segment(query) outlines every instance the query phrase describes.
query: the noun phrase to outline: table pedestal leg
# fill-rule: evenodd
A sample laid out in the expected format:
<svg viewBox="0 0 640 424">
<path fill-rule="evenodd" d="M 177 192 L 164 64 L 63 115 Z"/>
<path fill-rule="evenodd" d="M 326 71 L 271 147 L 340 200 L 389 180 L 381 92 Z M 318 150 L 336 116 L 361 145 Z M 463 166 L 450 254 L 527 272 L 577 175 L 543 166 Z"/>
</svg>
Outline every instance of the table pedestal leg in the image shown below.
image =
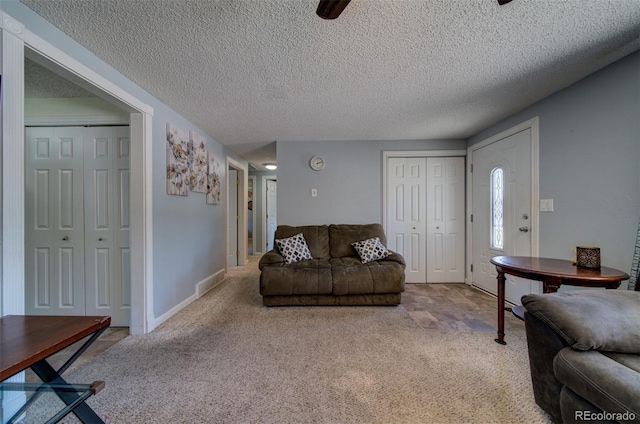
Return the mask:
<svg viewBox="0 0 640 424">
<path fill-rule="evenodd" d="M 495 341 L 496 342 L 503 345 L 507 345 L 504 339 L 504 315 L 505 293 L 505 276 L 504 272 L 499 271 L 497 272 L 498 296 L 498 329 L 497 333 L 498 337 Z"/>
</svg>

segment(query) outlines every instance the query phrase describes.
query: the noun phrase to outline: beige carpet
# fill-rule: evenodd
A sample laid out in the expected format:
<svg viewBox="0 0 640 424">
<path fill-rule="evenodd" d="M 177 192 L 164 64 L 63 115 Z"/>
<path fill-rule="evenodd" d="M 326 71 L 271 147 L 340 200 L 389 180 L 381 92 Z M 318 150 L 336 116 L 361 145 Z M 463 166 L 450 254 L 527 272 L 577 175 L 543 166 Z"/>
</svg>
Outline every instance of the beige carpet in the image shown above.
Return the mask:
<svg viewBox="0 0 640 424">
<path fill-rule="evenodd" d="M 238 273 L 147 335 L 128 337 L 66 376 L 72 382 L 106 381 L 106 388 L 88 402 L 107 423 L 524 423 L 549 422 L 548 417 L 534 403 L 530 381 L 525 337 L 523 331 L 507 333 L 508 346 L 496 345 L 493 333 L 446 333 L 425 330 L 416 324 L 402 307 L 294 307 L 268 308 L 261 306 L 257 272 Z"/>
</svg>

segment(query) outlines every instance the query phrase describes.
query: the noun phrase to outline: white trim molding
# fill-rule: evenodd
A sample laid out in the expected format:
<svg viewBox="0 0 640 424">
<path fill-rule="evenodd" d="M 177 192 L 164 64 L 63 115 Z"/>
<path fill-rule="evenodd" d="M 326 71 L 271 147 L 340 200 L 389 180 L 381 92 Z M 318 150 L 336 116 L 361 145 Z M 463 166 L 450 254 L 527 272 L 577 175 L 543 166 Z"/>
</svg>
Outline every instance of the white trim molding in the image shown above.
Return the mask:
<svg viewBox="0 0 640 424">
<path fill-rule="evenodd" d="M 267 250 L 266 246 L 268 242 L 267 237 L 267 196 L 266 192 L 267 180 L 272 180 L 277 181 L 277 175 L 263 175 L 261 181 L 262 186 L 261 195 L 262 211 L 261 215 L 262 225 L 261 223 L 262 231 L 262 245 L 260 248 L 260 252 L 255 252 L 255 254 L 263 255 Z M 254 195 L 255 198 L 255 192 Z"/>
<path fill-rule="evenodd" d="M 2 300 L 4 305 L 13 305 L 8 309 L 3 307 L 2 314 L 16 313 L 14 308 L 24 308 L 25 283 L 24 278 L 24 171 L 24 55 L 116 105 L 130 114 L 131 160 L 130 230 L 131 246 L 131 296 L 132 300 L 130 334 L 141 334 L 149 332 L 155 328 L 155 320 L 153 314 L 152 181 L 152 124 L 153 108 L 30 31 L 5 13 L 2 17 L 3 43 L 3 155 L 2 206 L 3 210 L 2 239 L 3 247 L 9 245 L 12 249 L 2 252 Z M 19 190 L 9 190 L 8 187 L 23 187 Z"/>
<path fill-rule="evenodd" d="M 130 121 L 130 117 L 127 115 L 107 115 L 103 116 L 88 116 L 80 117 L 76 116 L 62 117 L 25 117 L 25 126 L 75 126 L 98 125 L 129 125 Z"/>
<path fill-rule="evenodd" d="M 238 210 L 239 221 L 240 225 L 238 229 L 238 264 L 246 265 L 247 257 L 247 240 L 248 236 L 247 223 L 247 216 L 246 207 L 248 195 L 247 192 L 248 166 L 240 162 L 228 156 L 227 155 L 225 172 L 227 184 L 226 185 L 226 222 L 229 223 L 230 206 L 229 191 L 229 167 L 233 168 L 237 170 L 239 183 L 238 188 L 238 200 L 240 205 L 245 205 L 244 207 L 239 207 Z M 229 244 L 229 233 L 227 230 L 226 238 L 225 272 L 228 272 Z"/>
<path fill-rule="evenodd" d="M 25 309 L 25 292 L 24 288 L 25 270 L 25 256 L 24 169 L 24 40 L 24 26 L 6 14 L 0 12 L 2 27 L 2 150 L 2 239 L 2 271 L 0 283 L 2 289 L 0 311 L 1 315 L 15 314 L 22 315 Z"/>
</svg>

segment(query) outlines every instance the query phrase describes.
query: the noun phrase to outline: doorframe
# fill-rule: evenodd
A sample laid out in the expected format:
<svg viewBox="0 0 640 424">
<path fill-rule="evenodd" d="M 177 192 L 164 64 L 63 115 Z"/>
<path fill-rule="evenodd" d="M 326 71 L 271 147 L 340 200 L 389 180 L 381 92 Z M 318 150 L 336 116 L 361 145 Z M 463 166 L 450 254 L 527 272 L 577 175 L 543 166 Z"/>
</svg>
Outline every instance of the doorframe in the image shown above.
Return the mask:
<svg viewBox="0 0 640 424">
<path fill-rule="evenodd" d="M 262 234 L 262 240 L 263 246 L 260 248 L 265 250 L 260 252 L 266 252 L 267 250 L 266 246 L 268 241 L 267 238 L 267 194 L 267 180 L 273 180 L 277 182 L 277 175 L 263 175 L 262 178 L 261 200 L 262 204 L 261 210 Z M 277 197 L 277 191 L 276 194 Z"/>
<path fill-rule="evenodd" d="M 226 222 L 228 223 L 230 211 L 230 198 L 229 194 L 230 180 L 228 170 L 231 167 L 238 171 L 238 213 L 239 218 L 238 239 L 238 266 L 246 265 L 247 259 L 247 240 L 248 236 L 246 207 L 248 195 L 247 194 L 247 188 L 248 168 L 240 162 L 228 156 L 227 155 L 225 171 L 227 176 L 226 193 Z M 228 259 L 229 255 L 229 232 L 227 229 L 226 234 L 226 240 L 225 271 L 228 275 L 229 269 Z"/>
<path fill-rule="evenodd" d="M 400 157 L 400 158 L 423 157 L 427 158 L 432 157 L 466 157 L 469 151 L 465 150 L 420 150 L 418 151 L 383 151 L 382 168 L 382 184 L 383 188 L 382 193 L 382 223 L 385 235 L 387 231 L 387 213 L 386 208 L 388 199 L 387 186 L 386 184 L 388 175 L 387 163 L 389 158 Z"/>
<path fill-rule="evenodd" d="M 539 117 L 537 116 L 472 145 L 467 148 L 467 201 L 466 236 L 467 252 L 466 275 L 465 283 L 471 285 L 472 281 L 471 265 L 473 262 L 473 254 L 472 250 L 473 244 L 471 215 L 473 211 L 473 173 L 471 173 L 473 157 L 473 152 L 508 137 L 528 129 L 531 130 L 531 224 L 531 255 L 535 257 L 539 256 L 539 142 Z"/>
<path fill-rule="evenodd" d="M 256 248 L 255 246 L 256 242 L 256 238 L 255 234 L 256 230 L 256 203 L 257 205 L 256 198 L 256 189 L 257 179 L 255 175 L 248 175 L 248 183 L 250 180 L 252 188 L 252 212 L 251 217 L 252 239 L 251 246 L 247 246 L 248 248 L 251 247 L 252 255 L 256 255 Z M 248 209 L 248 203 L 244 207 Z M 249 201 L 247 195 L 247 202 Z M 248 190 L 248 184 L 247 186 L 247 192 Z M 247 236 L 248 238 L 248 231 Z"/>
<path fill-rule="evenodd" d="M 2 110 L 2 277 L 2 306 L 0 314 L 24 314 L 25 302 L 25 274 L 24 157 L 24 62 L 25 56 L 112 103 L 129 113 L 131 146 L 130 181 L 131 186 L 130 195 L 131 295 L 131 311 L 130 334 L 144 334 L 154 330 L 153 293 L 152 185 L 152 134 L 153 108 L 27 29 L 24 25 L 0 10 L 0 24 L 2 32 L 3 94 L 5 101 Z M 18 190 L 9 190 L 5 187 L 22 187 Z M 3 247 L 11 245 L 11 250 Z"/>
</svg>

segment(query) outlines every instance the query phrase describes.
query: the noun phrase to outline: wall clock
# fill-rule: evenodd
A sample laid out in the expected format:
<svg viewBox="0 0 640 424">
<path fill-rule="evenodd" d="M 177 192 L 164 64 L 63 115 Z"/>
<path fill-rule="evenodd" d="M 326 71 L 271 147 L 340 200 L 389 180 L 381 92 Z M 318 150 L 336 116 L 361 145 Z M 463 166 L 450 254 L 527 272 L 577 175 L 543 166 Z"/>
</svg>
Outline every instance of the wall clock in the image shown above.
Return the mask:
<svg viewBox="0 0 640 424">
<path fill-rule="evenodd" d="M 312 169 L 316 171 L 322 170 L 325 166 L 325 162 L 323 158 L 319 156 L 313 156 L 310 160 L 309 164 Z"/>
</svg>

